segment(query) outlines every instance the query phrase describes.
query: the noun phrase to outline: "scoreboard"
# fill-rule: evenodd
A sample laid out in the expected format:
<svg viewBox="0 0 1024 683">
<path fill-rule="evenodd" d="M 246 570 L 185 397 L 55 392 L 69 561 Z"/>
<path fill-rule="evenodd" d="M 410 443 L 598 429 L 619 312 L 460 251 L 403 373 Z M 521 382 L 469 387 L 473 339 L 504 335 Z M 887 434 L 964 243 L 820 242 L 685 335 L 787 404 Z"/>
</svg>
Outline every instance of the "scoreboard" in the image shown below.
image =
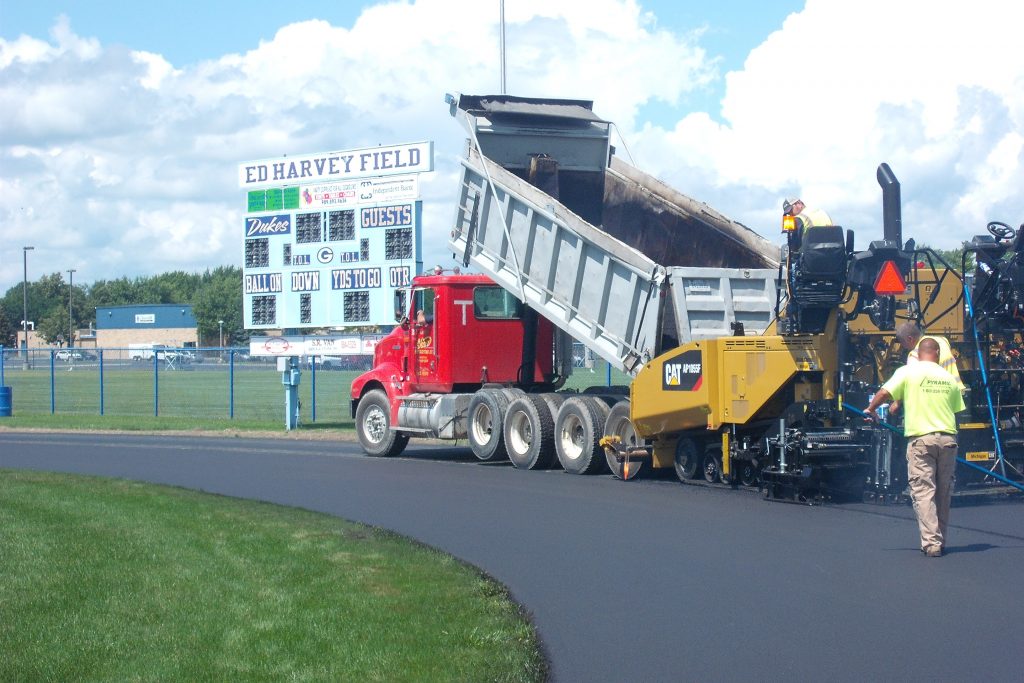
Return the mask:
<svg viewBox="0 0 1024 683">
<path fill-rule="evenodd" d="M 414 275 L 422 270 L 422 207 L 419 190 L 419 174 L 433 170 L 433 143 L 425 142 L 246 162 L 239 165 L 239 186 L 247 190 L 247 211 L 244 221 L 243 256 L 243 305 L 246 330 L 389 325 L 395 324 L 395 292 L 408 288 Z"/>
</svg>

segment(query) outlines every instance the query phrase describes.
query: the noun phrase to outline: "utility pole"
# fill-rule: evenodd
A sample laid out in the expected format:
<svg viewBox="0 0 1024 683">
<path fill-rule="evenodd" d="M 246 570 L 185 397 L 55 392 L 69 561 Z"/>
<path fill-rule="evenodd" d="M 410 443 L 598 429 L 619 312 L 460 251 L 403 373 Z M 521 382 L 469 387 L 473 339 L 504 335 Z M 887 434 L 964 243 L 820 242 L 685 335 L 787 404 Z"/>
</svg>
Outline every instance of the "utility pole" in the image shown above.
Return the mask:
<svg viewBox="0 0 1024 683">
<path fill-rule="evenodd" d="M 69 325 L 68 348 L 72 348 L 74 345 L 74 333 L 72 309 L 73 291 L 73 274 L 77 269 L 68 269 L 69 279 Z"/>
<path fill-rule="evenodd" d="M 27 293 L 27 252 L 34 249 L 34 246 L 23 246 L 23 320 L 24 344 L 25 348 L 24 365 L 26 370 L 30 368 L 29 360 L 28 339 Z"/>
<path fill-rule="evenodd" d="M 502 96 L 507 94 L 506 79 L 506 57 L 505 34 L 505 15 L 504 0 L 499 0 L 499 8 L 500 18 L 499 25 L 500 73 L 500 88 Z"/>
</svg>

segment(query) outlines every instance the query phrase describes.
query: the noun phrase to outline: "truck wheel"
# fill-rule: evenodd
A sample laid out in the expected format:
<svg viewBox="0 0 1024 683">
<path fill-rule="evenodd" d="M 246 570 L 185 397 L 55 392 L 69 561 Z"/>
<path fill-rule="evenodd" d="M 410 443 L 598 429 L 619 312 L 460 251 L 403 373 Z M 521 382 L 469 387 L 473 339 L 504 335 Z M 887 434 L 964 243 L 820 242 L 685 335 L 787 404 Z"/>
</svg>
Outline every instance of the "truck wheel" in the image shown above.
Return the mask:
<svg viewBox="0 0 1024 683">
<path fill-rule="evenodd" d="M 555 425 L 555 438 L 556 452 L 563 467 L 567 472 L 578 474 L 593 474 L 603 470 L 608 466 L 598 443 L 609 410 L 606 404 L 590 396 L 574 396 L 566 400 L 559 410 Z"/>
<path fill-rule="evenodd" d="M 468 408 L 468 438 L 474 454 L 479 460 L 487 462 L 506 458 L 507 454 L 503 433 L 503 423 L 509 404 L 508 397 L 500 390 L 483 389 L 475 393 L 471 399 Z"/>
<path fill-rule="evenodd" d="M 368 455 L 378 457 L 388 457 L 400 454 L 407 445 L 409 437 L 390 429 L 390 407 L 385 391 L 378 389 L 370 391 L 360 399 L 356 412 L 355 422 L 358 439 L 363 449 Z"/>
<path fill-rule="evenodd" d="M 540 395 L 549 410 L 553 426 L 557 418 L 558 412 L 561 406 L 567 398 L 566 394 L 554 393 L 545 393 Z M 556 449 L 548 467 L 554 469 L 561 467 L 557 454 Z M 553 436 L 552 444 L 555 449 Z"/>
<path fill-rule="evenodd" d="M 630 403 L 628 399 L 617 403 L 612 407 L 604 424 L 603 435 L 608 436 L 619 436 L 621 448 L 630 449 L 646 446 L 646 441 L 638 437 L 630 418 Z M 641 471 L 644 461 L 640 459 L 630 459 L 627 471 L 625 462 L 619 462 L 614 448 L 606 448 L 605 453 L 607 464 L 613 476 L 620 479 L 627 480 L 635 478 Z"/>
<path fill-rule="evenodd" d="M 554 423 L 547 403 L 537 395 L 524 395 L 511 403 L 505 416 L 504 435 L 505 445 L 512 464 L 519 469 L 536 469 L 549 468 L 555 460 L 554 441 Z"/>
<path fill-rule="evenodd" d="M 557 419 L 558 411 L 566 399 L 566 395 L 558 393 L 545 393 L 540 395 L 541 397 L 547 405 L 551 414 L 553 421 Z"/>
<path fill-rule="evenodd" d="M 678 440 L 675 451 L 675 470 L 678 478 L 685 483 L 688 480 L 694 479 L 701 470 L 703 455 L 693 439 L 683 437 Z"/>
</svg>

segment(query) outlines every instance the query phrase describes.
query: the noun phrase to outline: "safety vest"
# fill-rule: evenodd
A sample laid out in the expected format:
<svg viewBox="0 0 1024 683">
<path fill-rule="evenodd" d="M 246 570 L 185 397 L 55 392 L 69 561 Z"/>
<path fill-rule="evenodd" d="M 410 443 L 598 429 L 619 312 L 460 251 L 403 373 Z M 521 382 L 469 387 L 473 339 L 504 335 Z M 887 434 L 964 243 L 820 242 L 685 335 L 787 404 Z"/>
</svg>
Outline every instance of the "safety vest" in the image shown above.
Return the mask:
<svg viewBox="0 0 1024 683">
<path fill-rule="evenodd" d="M 813 227 L 829 226 L 834 224 L 830 216 L 824 210 L 818 209 L 806 209 L 797 216 L 797 218 L 805 231 Z"/>
<path fill-rule="evenodd" d="M 952 377 L 936 363 L 928 361 L 918 361 L 898 368 L 890 379 L 882 385 L 882 389 L 904 405 L 904 432 L 907 439 L 936 432 L 956 434 L 957 428 L 955 414 L 965 410 L 965 405 Z"/>
<path fill-rule="evenodd" d="M 938 365 L 948 372 L 953 378 L 958 388 L 962 392 L 966 389 L 959 373 L 955 356 L 953 355 L 949 341 L 944 336 L 930 335 L 925 335 L 919 340 L 917 345 L 908 354 L 907 364 L 915 363 L 919 361 L 918 350 L 921 341 L 926 338 L 934 339 L 939 346 L 939 358 Z"/>
</svg>

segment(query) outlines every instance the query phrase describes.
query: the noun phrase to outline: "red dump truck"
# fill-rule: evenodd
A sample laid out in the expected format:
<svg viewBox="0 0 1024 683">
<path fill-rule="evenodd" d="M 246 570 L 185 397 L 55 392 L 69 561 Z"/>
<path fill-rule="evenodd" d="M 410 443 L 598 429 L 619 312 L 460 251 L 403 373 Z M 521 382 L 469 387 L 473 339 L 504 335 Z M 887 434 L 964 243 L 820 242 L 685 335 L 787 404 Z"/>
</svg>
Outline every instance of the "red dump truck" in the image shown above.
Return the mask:
<svg viewBox="0 0 1024 683">
<path fill-rule="evenodd" d="M 361 444 L 368 455 L 397 455 L 413 436 L 467 440 L 479 460 L 509 457 L 517 467 L 530 469 L 558 464 L 575 473 L 597 472 L 610 465 L 618 476 L 629 475 L 597 445 L 601 435 L 614 432 L 629 439 L 627 388 L 604 387 L 580 393 L 560 391 L 572 370 L 573 339 L 630 377 L 663 349 L 691 339 L 728 335 L 738 322 L 750 333 L 760 333 L 772 322 L 777 247 L 744 227 L 611 156 L 608 123 L 593 115 L 590 102 L 507 97 L 451 96 L 452 113 L 465 124 L 471 138 L 463 163 L 457 214 L 448 244 L 465 264 L 483 269 L 488 276 L 439 271 L 417 277 L 399 307 L 401 324 L 376 347 L 373 368 L 356 379 L 351 386 L 352 410 Z"/>
</svg>

